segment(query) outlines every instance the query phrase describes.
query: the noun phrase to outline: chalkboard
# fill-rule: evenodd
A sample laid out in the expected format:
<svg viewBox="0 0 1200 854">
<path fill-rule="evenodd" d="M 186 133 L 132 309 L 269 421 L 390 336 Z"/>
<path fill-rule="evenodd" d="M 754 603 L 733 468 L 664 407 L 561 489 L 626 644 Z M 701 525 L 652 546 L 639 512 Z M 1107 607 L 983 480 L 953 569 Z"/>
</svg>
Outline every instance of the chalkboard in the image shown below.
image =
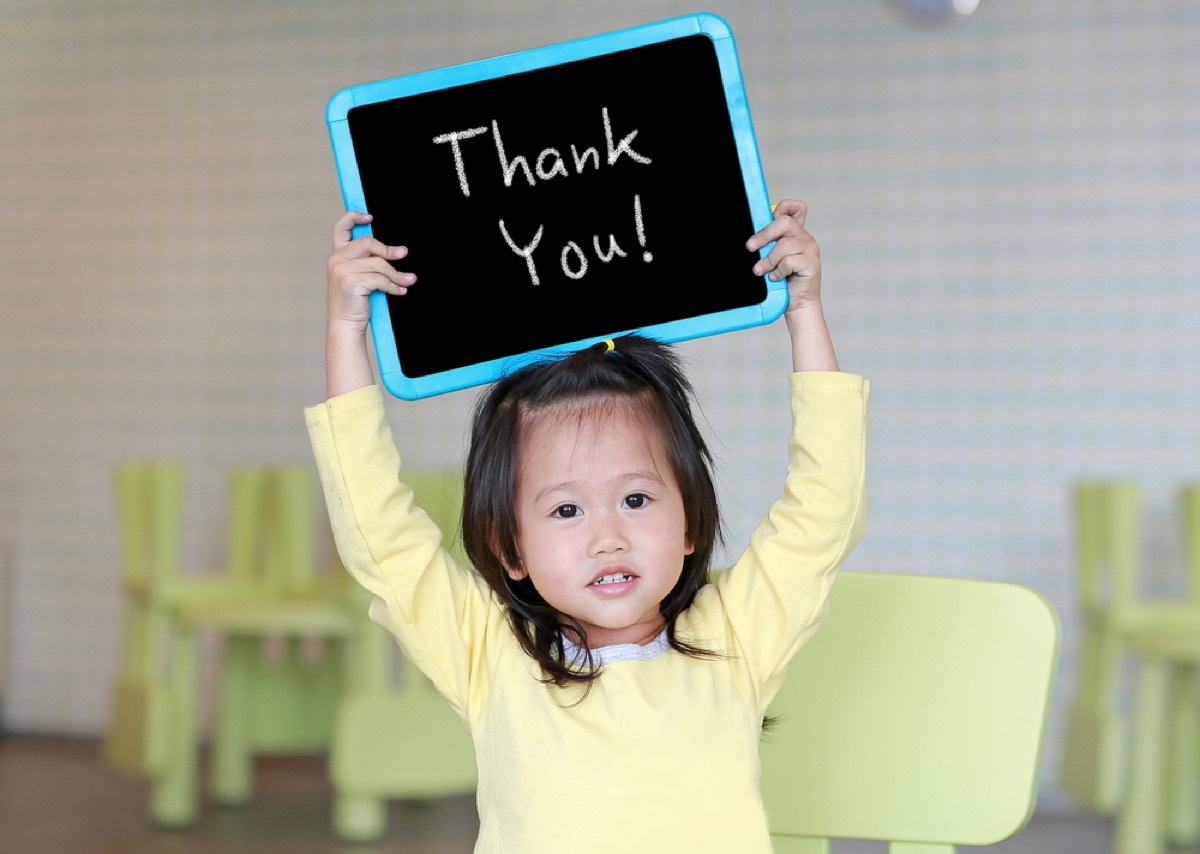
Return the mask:
<svg viewBox="0 0 1200 854">
<path fill-rule="evenodd" d="M 419 276 L 405 297 L 372 294 L 371 329 L 383 384 L 397 398 L 420 398 L 491 381 L 531 359 L 635 331 L 672 342 L 774 321 L 786 305 L 786 284 L 755 276 L 745 242 L 771 215 L 732 32 L 722 18 L 702 13 L 503 56 L 343 89 L 329 101 L 327 120 L 345 205 L 374 215 L 368 230 L 385 243 L 408 246 L 410 254 L 396 265 Z"/>
</svg>

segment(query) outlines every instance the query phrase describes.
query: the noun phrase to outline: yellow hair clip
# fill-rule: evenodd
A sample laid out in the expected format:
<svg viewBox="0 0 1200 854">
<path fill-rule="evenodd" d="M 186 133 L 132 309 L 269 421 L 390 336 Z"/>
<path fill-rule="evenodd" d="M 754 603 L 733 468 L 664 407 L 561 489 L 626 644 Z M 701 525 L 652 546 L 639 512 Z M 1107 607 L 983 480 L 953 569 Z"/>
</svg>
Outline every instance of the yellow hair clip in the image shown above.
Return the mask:
<svg viewBox="0 0 1200 854">
<path fill-rule="evenodd" d="M 604 342 L 606 346 L 605 352 L 613 352 L 615 349 L 615 342 L 611 339 L 606 339 Z"/>
</svg>

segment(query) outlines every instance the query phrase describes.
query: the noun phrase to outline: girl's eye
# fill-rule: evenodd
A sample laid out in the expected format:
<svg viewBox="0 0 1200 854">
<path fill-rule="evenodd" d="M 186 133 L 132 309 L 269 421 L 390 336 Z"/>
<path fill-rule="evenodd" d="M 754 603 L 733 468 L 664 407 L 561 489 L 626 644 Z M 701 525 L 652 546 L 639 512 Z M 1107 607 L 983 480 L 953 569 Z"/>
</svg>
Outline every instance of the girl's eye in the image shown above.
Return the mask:
<svg viewBox="0 0 1200 854">
<path fill-rule="evenodd" d="M 553 515 L 556 517 L 569 519 L 580 515 L 581 511 L 578 506 L 571 504 L 564 504 L 554 508 Z"/>
<path fill-rule="evenodd" d="M 630 509 L 639 509 L 645 506 L 649 500 L 648 496 L 640 493 L 635 493 L 626 497 L 624 501 L 625 506 Z"/>
</svg>

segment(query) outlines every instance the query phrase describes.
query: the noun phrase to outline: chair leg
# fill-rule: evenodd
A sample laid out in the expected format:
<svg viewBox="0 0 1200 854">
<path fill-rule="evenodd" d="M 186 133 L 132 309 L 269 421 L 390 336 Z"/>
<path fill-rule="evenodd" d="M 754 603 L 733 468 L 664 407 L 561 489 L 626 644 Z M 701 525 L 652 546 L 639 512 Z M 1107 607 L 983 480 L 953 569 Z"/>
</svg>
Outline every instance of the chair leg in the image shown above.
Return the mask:
<svg viewBox="0 0 1200 854">
<path fill-rule="evenodd" d="M 197 741 L 196 708 L 198 693 L 198 650 L 195 634 L 191 629 L 180 628 L 174 637 L 170 681 L 170 712 L 171 724 L 168 728 L 169 747 L 164 768 L 152 781 L 148 811 L 152 822 L 162 827 L 182 827 L 194 822 L 197 809 L 196 785 L 197 763 Z"/>
<path fill-rule="evenodd" d="M 334 798 L 333 819 L 334 829 L 337 836 L 347 841 L 362 842 L 372 841 L 381 838 L 387 830 L 386 802 L 382 799 L 366 796 L 337 793 Z"/>
<path fill-rule="evenodd" d="M 1198 810 L 1196 787 L 1200 766 L 1197 760 L 1200 747 L 1200 712 L 1197 708 L 1197 668 L 1192 666 L 1176 668 L 1175 680 L 1172 685 L 1168 712 L 1170 752 L 1167 758 L 1168 774 L 1166 785 L 1166 831 L 1168 839 L 1175 845 L 1193 847 L 1200 838 L 1200 816 Z"/>
<path fill-rule="evenodd" d="M 1166 718 L 1169 701 L 1171 675 L 1169 662 L 1159 657 L 1144 655 L 1139 660 L 1128 780 L 1118 812 L 1115 831 L 1115 854 L 1161 854 L 1163 847 L 1162 823 Z"/>
<path fill-rule="evenodd" d="M 211 748 L 210 789 L 213 798 L 222 805 L 234 806 L 243 804 L 251 797 L 253 786 L 253 759 L 249 737 L 250 692 L 254 689 L 250 682 L 254 660 L 260 651 L 257 639 L 230 635 L 225 638 L 220 667 L 220 682 Z"/>
</svg>

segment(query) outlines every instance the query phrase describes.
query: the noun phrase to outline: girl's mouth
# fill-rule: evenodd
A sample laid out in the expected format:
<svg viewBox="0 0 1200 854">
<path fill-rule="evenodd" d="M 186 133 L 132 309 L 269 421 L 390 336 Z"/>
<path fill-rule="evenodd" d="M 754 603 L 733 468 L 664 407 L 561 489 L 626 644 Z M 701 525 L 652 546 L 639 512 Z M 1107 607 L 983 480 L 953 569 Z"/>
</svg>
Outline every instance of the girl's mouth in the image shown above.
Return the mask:
<svg viewBox="0 0 1200 854">
<path fill-rule="evenodd" d="M 628 573 L 613 573 L 601 576 L 592 582 L 590 586 L 599 586 L 609 584 L 615 584 L 634 580 L 635 576 Z"/>
</svg>

